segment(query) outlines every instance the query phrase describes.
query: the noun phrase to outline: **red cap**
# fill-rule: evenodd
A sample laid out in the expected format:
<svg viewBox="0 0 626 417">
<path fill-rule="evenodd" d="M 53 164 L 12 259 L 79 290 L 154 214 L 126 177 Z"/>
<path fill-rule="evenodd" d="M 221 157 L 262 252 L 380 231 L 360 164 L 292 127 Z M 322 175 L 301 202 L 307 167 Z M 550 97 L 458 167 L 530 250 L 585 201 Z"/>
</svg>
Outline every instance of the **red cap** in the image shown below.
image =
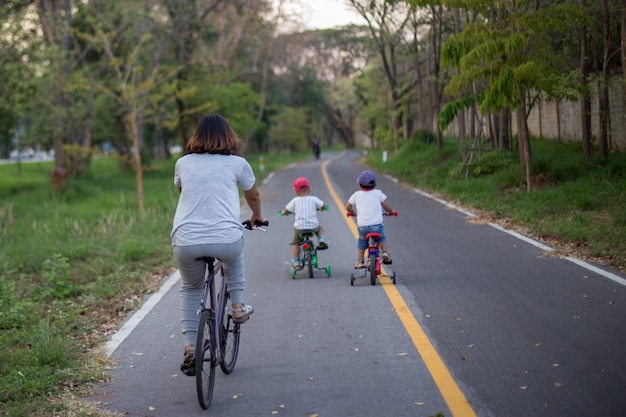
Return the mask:
<svg viewBox="0 0 626 417">
<path fill-rule="evenodd" d="M 310 187 L 308 180 L 305 177 L 301 177 L 294 180 L 293 184 L 293 188 L 295 192 L 301 191 L 306 189 Z"/>
</svg>

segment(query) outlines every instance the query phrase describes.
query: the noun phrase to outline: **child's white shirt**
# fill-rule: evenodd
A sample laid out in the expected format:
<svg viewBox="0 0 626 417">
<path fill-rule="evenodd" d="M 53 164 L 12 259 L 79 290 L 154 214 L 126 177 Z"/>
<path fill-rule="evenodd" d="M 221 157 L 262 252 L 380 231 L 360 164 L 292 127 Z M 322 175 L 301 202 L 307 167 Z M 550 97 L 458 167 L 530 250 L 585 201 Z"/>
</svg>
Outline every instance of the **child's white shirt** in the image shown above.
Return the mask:
<svg viewBox="0 0 626 417">
<path fill-rule="evenodd" d="M 361 190 L 354 192 L 348 201 L 357 213 L 357 226 L 369 226 L 383 223 L 383 209 L 381 205 L 388 197 L 379 189 L 373 189 L 367 191 Z"/>
<path fill-rule="evenodd" d="M 316 196 L 308 195 L 306 196 L 298 196 L 293 198 L 286 206 L 287 210 L 295 214 L 294 227 L 296 230 L 315 229 L 320 225 L 317 216 L 317 209 L 323 207 L 323 201 Z"/>
</svg>

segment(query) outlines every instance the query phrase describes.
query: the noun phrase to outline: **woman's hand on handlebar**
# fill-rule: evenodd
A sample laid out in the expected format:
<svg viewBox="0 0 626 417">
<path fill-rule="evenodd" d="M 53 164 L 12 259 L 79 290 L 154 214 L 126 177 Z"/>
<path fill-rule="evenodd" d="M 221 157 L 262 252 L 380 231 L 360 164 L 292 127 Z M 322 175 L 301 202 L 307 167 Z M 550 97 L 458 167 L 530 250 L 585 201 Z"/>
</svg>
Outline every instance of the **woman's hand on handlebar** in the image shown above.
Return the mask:
<svg viewBox="0 0 626 417">
<path fill-rule="evenodd" d="M 270 222 L 266 219 L 259 219 L 253 216 L 250 220 L 246 220 L 242 222 L 242 223 L 246 229 L 253 230 L 260 230 L 264 231 L 266 230 L 262 227 L 264 226 L 268 226 Z M 254 226 L 251 225 L 254 224 Z"/>
</svg>

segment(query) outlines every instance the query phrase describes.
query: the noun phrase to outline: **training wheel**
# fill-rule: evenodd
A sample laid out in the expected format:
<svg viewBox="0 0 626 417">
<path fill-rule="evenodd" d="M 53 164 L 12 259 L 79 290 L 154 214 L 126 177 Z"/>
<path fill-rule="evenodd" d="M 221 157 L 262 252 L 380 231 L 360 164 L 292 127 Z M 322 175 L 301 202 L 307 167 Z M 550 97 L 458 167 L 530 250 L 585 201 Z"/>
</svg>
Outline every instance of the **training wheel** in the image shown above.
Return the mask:
<svg viewBox="0 0 626 417">
<path fill-rule="evenodd" d="M 292 266 L 290 269 L 290 271 L 292 279 L 295 279 L 296 275 L 296 271 L 295 267 Z"/>
<path fill-rule="evenodd" d="M 351 273 L 350 278 L 350 285 L 352 286 L 354 285 L 355 277 L 353 273 Z"/>
<path fill-rule="evenodd" d="M 395 270 L 392 274 L 392 282 L 395 286 L 396 282 L 396 275 Z"/>
</svg>

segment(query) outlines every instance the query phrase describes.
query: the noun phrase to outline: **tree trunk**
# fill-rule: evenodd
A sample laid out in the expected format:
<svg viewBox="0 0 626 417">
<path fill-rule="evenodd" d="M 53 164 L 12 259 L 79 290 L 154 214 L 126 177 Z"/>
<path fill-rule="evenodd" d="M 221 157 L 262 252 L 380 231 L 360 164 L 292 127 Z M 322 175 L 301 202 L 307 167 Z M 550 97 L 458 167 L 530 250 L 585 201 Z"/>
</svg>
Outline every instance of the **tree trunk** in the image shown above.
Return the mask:
<svg viewBox="0 0 626 417">
<path fill-rule="evenodd" d="M 37 10 L 46 42 L 52 48 L 57 48 L 61 51 L 51 55 L 51 66 L 55 79 L 52 89 L 54 111 L 51 112 L 51 131 L 55 153 L 54 162 L 54 168 L 51 174 L 51 183 L 53 187 L 65 185 L 68 173 L 65 163 L 64 147 L 65 141 L 64 135 L 66 122 L 64 118 L 68 113 L 66 106 L 64 87 L 66 78 L 65 73 L 69 70 L 66 64 L 69 47 L 69 27 L 72 17 L 72 0 L 65 0 L 62 7 L 57 0 L 37 0 Z M 62 15 L 60 8 L 64 8 L 65 23 L 63 23 Z"/>
<path fill-rule="evenodd" d="M 458 123 L 458 135 L 459 145 L 462 149 L 465 145 L 466 139 L 466 110 L 462 109 L 457 115 Z M 462 23 L 460 13 L 460 9 L 457 8 L 453 10 L 454 15 L 455 33 L 460 33 L 462 30 Z"/>
<path fill-rule="evenodd" d="M 532 191 L 531 160 L 531 154 L 530 141 L 527 121 L 526 104 L 526 96 L 524 91 L 520 91 L 519 97 L 520 101 L 520 104 L 516 111 L 517 126 L 518 134 L 518 143 L 521 163 L 525 170 L 527 187 L 527 191 Z"/>
<path fill-rule="evenodd" d="M 581 27 L 580 40 L 581 49 L 580 56 L 580 84 L 584 92 L 580 100 L 581 124 L 581 138 L 583 146 L 583 153 L 585 158 L 589 158 L 592 156 L 591 137 L 591 107 L 590 96 L 588 92 L 588 82 L 589 72 L 587 52 L 588 39 L 586 26 L 584 23 Z M 584 10 L 587 6 L 587 0 L 580 0 L 580 5 Z M 624 86 L 626 89 L 626 84 Z"/>
<path fill-rule="evenodd" d="M 621 112 L 622 118 L 622 126 L 621 130 L 622 134 L 622 143 L 626 143 L 626 0 L 622 0 L 621 3 L 621 58 L 623 75 L 622 92 L 622 109 L 625 109 Z"/>
<path fill-rule="evenodd" d="M 128 131 L 132 138 L 134 150 L 133 151 L 133 166 L 135 171 L 136 177 L 137 192 L 138 208 L 140 215 L 144 215 L 144 201 L 143 178 L 143 171 L 141 155 L 141 143 L 139 133 L 139 124 L 137 107 L 135 101 L 133 101 L 131 110 L 128 115 Z"/>
<path fill-rule="evenodd" d="M 600 84 L 599 105 L 599 124 L 600 131 L 598 144 L 600 157 L 608 157 L 609 115 L 610 110 L 609 105 L 609 71 L 610 49 L 610 13 L 608 4 L 608 0 L 602 0 L 603 18 L 603 36 L 604 46 L 603 53 L 602 72 Z"/>
</svg>

